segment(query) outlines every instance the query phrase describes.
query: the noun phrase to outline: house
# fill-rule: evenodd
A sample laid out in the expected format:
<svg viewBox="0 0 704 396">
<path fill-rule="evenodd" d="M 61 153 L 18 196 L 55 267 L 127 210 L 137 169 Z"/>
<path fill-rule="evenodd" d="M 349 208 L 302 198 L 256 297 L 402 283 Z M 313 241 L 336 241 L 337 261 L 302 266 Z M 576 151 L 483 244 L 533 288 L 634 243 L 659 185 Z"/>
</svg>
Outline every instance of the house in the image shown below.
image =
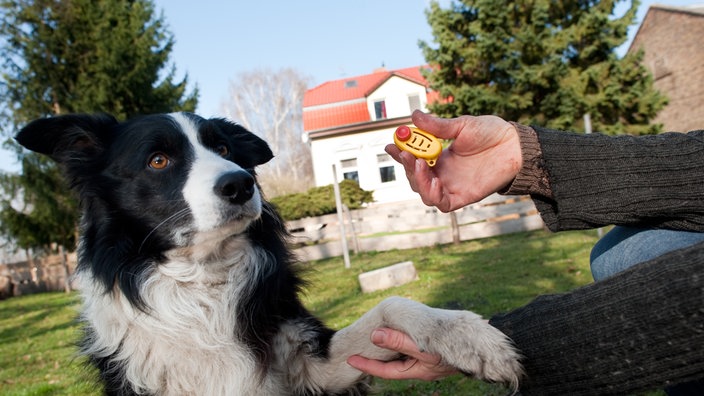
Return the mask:
<svg viewBox="0 0 704 396">
<path fill-rule="evenodd" d="M 374 191 L 375 202 L 391 202 L 417 198 L 410 188 L 402 167 L 385 153 L 384 147 L 393 141 L 393 133 L 398 126 L 411 124 L 410 114 L 417 109 L 427 111 L 427 105 L 437 99 L 438 94 L 429 90 L 427 81 L 421 73 L 421 66 L 395 70 L 378 69 L 369 74 L 326 82 L 307 91 L 304 96 L 303 111 L 304 135 L 310 143 L 316 187 L 333 184 L 333 166 L 338 180 L 347 179 L 357 180 L 362 189 Z"/>
<path fill-rule="evenodd" d="M 704 40 L 704 3 L 698 5 L 678 6 L 652 5 L 648 10 L 629 48 L 629 52 L 644 50 L 644 64 L 653 74 L 655 87 L 669 98 L 669 104 L 655 117 L 654 122 L 663 124 L 666 131 L 679 131 L 684 132 L 696 129 L 704 129 Z"/>
</svg>

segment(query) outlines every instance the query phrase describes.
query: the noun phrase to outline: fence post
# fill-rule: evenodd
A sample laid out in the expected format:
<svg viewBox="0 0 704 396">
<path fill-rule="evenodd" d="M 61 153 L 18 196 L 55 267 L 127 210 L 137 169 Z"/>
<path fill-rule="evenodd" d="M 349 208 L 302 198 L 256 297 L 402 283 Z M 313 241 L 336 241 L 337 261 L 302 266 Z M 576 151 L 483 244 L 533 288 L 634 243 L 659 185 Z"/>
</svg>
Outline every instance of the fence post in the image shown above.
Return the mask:
<svg viewBox="0 0 704 396">
<path fill-rule="evenodd" d="M 451 223 L 452 234 L 453 244 L 455 244 L 456 245 L 460 243 L 460 233 L 459 226 L 457 218 L 457 215 L 455 211 L 449 212 Z"/>
<path fill-rule="evenodd" d="M 67 258 L 67 254 L 64 249 L 63 245 L 59 245 L 59 253 L 61 258 L 61 262 L 64 274 L 64 289 L 66 293 L 70 293 L 72 290 L 70 282 L 70 276 Z"/>
<path fill-rule="evenodd" d="M 346 217 L 349 222 L 351 231 L 351 235 L 353 247 L 353 250 L 355 254 L 359 254 L 360 250 L 359 241 L 358 241 L 355 228 L 354 223 L 350 209 L 345 205 L 343 204 L 342 206 L 345 213 Z"/>
<path fill-rule="evenodd" d="M 343 257 L 345 268 L 349 269 L 350 267 L 349 248 L 348 250 L 347 240 L 343 215 L 342 202 L 341 197 L 340 190 L 337 178 L 336 168 L 335 164 L 332 164 L 333 179 L 333 183 L 336 206 L 337 214 L 338 221 L 340 229 L 340 237 L 342 248 Z"/>
</svg>

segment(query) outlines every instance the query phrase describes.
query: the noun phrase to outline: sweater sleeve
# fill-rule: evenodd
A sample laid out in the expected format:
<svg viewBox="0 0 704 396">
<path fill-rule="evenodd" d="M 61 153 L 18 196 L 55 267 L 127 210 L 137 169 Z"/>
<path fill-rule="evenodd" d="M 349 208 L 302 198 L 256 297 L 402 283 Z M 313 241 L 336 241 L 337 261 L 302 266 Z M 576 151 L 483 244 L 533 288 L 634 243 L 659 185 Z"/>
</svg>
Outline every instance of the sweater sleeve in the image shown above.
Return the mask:
<svg viewBox="0 0 704 396">
<path fill-rule="evenodd" d="M 544 169 L 548 176 L 552 197 L 535 194 L 531 194 L 548 228 L 554 231 L 591 228 L 610 224 L 698 231 L 704 231 L 704 130 L 687 133 L 670 133 L 648 136 L 607 136 L 598 134 L 582 135 L 534 127 L 539 141 Z"/>
<path fill-rule="evenodd" d="M 539 141 L 535 130 L 530 127 L 513 122 L 511 122 L 518 134 L 521 147 L 522 162 L 522 166 L 512 183 L 498 193 L 509 195 L 523 195 L 528 194 L 533 196 L 537 195 L 552 199 L 552 192 L 550 188 L 548 175 L 545 166 Z"/>
<path fill-rule="evenodd" d="M 565 294 L 542 296 L 527 305 L 506 314 L 494 316 L 489 323 L 508 335 L 525 356 L 524 365 L 527 375 L 521 387 L 522 395 L 570 395 L 575 396 L 598 395 L 620 395 L 700 379 L 704 369 L 704 250 L 704 243 L 664 255 L 652 261 L 637 265 L 612 277 Z"/>
</svg>

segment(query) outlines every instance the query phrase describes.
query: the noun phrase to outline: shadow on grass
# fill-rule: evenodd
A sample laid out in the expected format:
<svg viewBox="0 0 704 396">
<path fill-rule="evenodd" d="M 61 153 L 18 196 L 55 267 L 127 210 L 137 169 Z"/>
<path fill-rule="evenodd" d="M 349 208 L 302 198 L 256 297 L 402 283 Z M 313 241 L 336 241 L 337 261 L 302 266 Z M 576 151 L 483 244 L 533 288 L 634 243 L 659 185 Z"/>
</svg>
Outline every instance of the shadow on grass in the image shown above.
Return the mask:
<svg viewBox="0 0 704 396">
<path fill-rule="evenodd" d="M 539 295 L 566 292 L 592 282 L 588 258 L 590 249 L 597 240 L 595 231 L 555 234 L 539 231 L 513 234 L 471 242 L 477 247 L 468 249 L 460 245 L 448 245 L 439 248 L 443 254 L 438 258 L 419 260 L 416 267 L 421 275 L 421 281 L 426 277 L 436 277 L 442 285 L 428 293 L 425 303 L 437 307 L 471 310 L 483 315 L 488 316 L 524 305 Z"/>
<path fill-rule="evenodd" d="M 93 395 L 102 394 L 96 385 L 95 374 L 85 366 L 85 361 L 77 356 L 75 343 L 81 331 L 77 322 L 79 298 L 77 294 L 53 293 L 43 293 L 12 298 L 1 302 L 0 317 L 0 386 L 3 395 Z"/>
<path fill-rule="evenodd" d="M 42 293 L 38 294 L 9 299 L 3 303 L 3 308 L 0 312 L 0 321 L 3 325 L 0 331 L 0 339 L 3 343 L 13 341 L 19 338 L 27 339 L 41 337 L 47 334 L 75 327 L 78 314 L 78 310 L 73 308 L 79 303 L 77 295 L 62 293 Z M 65 312 L 69 311 L 69 319 L 65 315 L 56 315 L 60 312 Z"/>
<path fill-rule="evenodd" d="M 446 245 L 414 249 L 360 254 L 352 257 L 352 269 L 345 270 L 340 259 L 330 259 L 309 263 L 314 270 L 306 276 L 310 283 L 306 299 L 307 305 L 317 314 L 325 318 L 359 315 L 387 296 L 400 295 L 437 307 L 471 310 L 486 316 L 491 315 L 521 306 L 541 294 L 565 292 L 591 282 L 588 260 L 589 251 L 597 239 L 596 232 L 576 232 L 553 234 L 543 231 L 534 231 L 465 242 L 455 245 Z M 361 273 L 403 261 L 412 261 L 419 274 L 419 280 L 399 287 L 362 295 L 356 277 Z"/>
</svg>

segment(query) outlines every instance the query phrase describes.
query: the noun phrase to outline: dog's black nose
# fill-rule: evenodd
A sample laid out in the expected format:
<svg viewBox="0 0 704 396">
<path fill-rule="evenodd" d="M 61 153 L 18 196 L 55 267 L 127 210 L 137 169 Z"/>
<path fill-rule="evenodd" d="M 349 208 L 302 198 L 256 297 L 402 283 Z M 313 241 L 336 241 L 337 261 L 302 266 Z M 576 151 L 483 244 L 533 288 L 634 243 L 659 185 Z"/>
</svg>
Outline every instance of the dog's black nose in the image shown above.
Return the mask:
<svg viewBox="0 0 704 396">
<path fill-rule="evenodd" d="M 254 178 L 250 173 L 243 171 L 238 171 L 236 172 L 227 173 L 219 177 L 215 184 L 214 189 L 215 194 L 226 200 L 234 204 L 242 204 L 249 200 L 254 194 L 255 182 Z"/>
</svg>

